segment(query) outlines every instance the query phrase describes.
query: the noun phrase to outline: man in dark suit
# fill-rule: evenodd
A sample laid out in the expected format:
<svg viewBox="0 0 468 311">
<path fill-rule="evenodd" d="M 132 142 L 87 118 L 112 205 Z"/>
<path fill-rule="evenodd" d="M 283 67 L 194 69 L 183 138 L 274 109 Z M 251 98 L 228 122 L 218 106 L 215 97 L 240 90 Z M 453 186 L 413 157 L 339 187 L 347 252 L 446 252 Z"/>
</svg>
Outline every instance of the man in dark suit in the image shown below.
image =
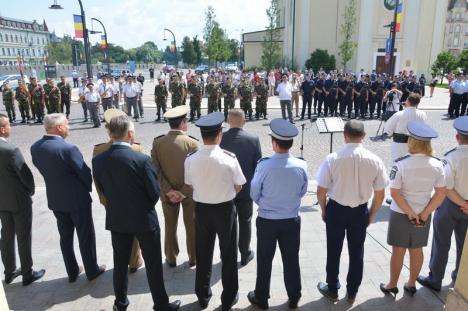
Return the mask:
<svg viewBox="0 0 468 311">
<path fill-rule="evenodd" d="M 92 162 L 96 188 L 107 198 L 106 219 L 106 229 L 111 231 L 113 249 L 114 265 L 113 279 L 115 296 L 114 310 L 126 310 L 129 304 L 127 297 L 128 277 L 127 267 L 131 252 L 134 236 L 139 241 L 146 267 L 148 281 L 154 304 L 154 310 L 178 310 L 181 301 L 170 303 L 164 285 L 162 266 L 160 236 L 160 229 L 155 207 L 160 195 L 160 189 L 154 166 L 150 157 L 142 153 L 136 152 L 131 148 L 134 136 L 134 126 L 127 116 L 118 116 L 111 119 L 107 126 L 110 137 L 113 143 L 109 150 L 93 158 Z"/>
<path fill-rule="evenodd" d="M 84 161 L 81 153 L 75 145 L 67 143 L 65 139 L 69 134 L 69 128 L 68 121 L 63 114 L 56 113 L 45 116 L 44 123 L 47 134 L 41 139 L 32 145 L 31 149 L 32 161 L 44 178 L 45 182 L 49 209 L 53 211 L 57 221 L 57 225 L 60 236 L 60 245 L 70 283 L 75 281 L 84 268 L 78 267 L 73 246 L 74 233 L 76 229 L 84 267 L 88 280 L 92 281 L 105 271 L 105 265 L 98 266 L 96 258 L 96 246 L 94 226 L 92 217 L 91 202 L 92 180 L 91 171 Z"/>
<path fill-rule="evenodd" d="M 252 179 L 257 165 L 257 161 L 261 158 L 261 147 L 258 137 L 252 135 L 243 130 L 245 122 L 245 116 L 243 111 L 239 109 L 233 109 L 229 111 L 228 118 L 230 129 L 224 133 L 219 147 L 235 154 L 238 160 L 244 175 L 247 181 L 235 198 L 234 201 L 238 214 L 239 232 L 239 240 L 238 245 L 241 256 L 241 265 L 245 266 L 254 256 L 254 252 L 250 249 L 251 233 L 251 223 L 253 204 L 250 194 L 250 182 Z"/>
<path fill-rule="evenodd" d="M 22 155 L 19 149 L 6 140 L 10 136 L 11 128 L 8 116 L 0 113 L 0 195 L 1 201 L 0 208 L 1 230 L 0 251 L 5 270 L 5 283 L 10 284 L 20 273 L 23 277 L 23 285 L 28 285 L 44 276 L 45 270 L 35 271 L 32 268 L 33 263 L 31 255 L 32 202 L 31 197 L 34 193 L 35 187 L 33 176 Z M 17 237 L 18 250 L 21 264 L 21 269 L 16 269 L 15 246 L 15 233 Z"/>
</svg>

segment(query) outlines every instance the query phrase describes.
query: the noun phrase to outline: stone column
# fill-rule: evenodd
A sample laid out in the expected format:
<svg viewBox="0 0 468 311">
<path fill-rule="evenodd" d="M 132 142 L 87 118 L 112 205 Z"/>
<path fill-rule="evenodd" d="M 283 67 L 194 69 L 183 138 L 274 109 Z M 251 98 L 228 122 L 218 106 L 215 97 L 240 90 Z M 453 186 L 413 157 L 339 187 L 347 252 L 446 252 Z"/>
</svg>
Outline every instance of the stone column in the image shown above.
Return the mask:
<svg viewBox="0 0 468 311">
<path fill-rule="evenodd" d="M 367 72 L 371 71 L 374 63 L 373 56 L 374 58 L 373 39 L 373 31 L 375 27 L 375 13 L 377 1 L 373 0 L 361 0 L 360 3 L 359 14 L 358 18 L 359 24 L 358 33 L 357 60 L 356 65 L 355 72 L 358 72 L 362 68 Z"/>
</svg>

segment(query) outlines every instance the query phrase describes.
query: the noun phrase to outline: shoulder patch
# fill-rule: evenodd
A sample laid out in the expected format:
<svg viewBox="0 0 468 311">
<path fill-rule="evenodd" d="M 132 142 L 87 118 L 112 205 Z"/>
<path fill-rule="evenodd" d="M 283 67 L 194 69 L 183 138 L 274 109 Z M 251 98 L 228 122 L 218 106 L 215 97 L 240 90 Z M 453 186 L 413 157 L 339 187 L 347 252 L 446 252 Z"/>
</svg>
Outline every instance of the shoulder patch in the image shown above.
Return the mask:
<svg viewBox="0 0 468 311">
<path fill-rule="evenodd" d="M 262 162 L 262 161 L 270 159 L 270 157 L 264 157 L 260 159 L 256 162 L 258 163 Z"/>
<path fill-rule="evenodd" d="M 197 152 L 199 150 L 196 150 L 187 154 L 187 157 L 189 157 Z"/>
<path fill-rule="evenodd" d="M 232 157 L 232 158 L 236 158 L 236 155 L 233 153 L 223 149 L 223 152 L 228 155 Z"/>
<path fill-rule="evenodd" d="M 445 159 L 443 160 L 442 161 L 444 168 L 448 163 L 446 159 Z"/>
<path fill-rule="evenodd" d="M 439 161 L 442 161 L 440 159 L 434 156 L 430 156 L 433 158 Z"/>
<path fill-rule="evenodd" d="M 389 176 L 390 180 L 394 180 L 397 172 L 398 170 L 398 168 L 395 164 L 392 168 Z"/>
<path fill-rule="evenodd" d="M 397 162 L 401 161 L 410 157 L 410 155 L 406 155 L 404 156 L 399 158 L 394 161 Z"/>
<path fill-rule="evenodd" d="M 199 141 L 199 139 L 194 137 L 190 135 L 188 135 L 189 137 L 197 141 Z"/>
<path fill-rule="evenodd" d="M 443 155 L 446 156 L 451 153 L 455 151 L 456 150 L 458 149 L 456 148 L 454 148 L 450 150 Z"/>
</svg>

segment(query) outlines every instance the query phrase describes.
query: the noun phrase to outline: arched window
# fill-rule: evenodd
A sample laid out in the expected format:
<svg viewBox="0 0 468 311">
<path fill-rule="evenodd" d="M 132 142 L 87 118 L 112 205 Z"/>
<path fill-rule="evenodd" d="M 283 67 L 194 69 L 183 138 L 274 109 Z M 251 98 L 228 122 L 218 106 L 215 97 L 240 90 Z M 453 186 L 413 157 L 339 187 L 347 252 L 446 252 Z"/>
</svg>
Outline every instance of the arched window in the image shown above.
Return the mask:
<svg viewBox="0 0 468 311">
<path fill-rule="evenodd" d="M 458 37 L 454 37 L 453 41 L 453 45 L 454 47 L 458 47 L 459 45 L 459 38 Z"/>
</svg>

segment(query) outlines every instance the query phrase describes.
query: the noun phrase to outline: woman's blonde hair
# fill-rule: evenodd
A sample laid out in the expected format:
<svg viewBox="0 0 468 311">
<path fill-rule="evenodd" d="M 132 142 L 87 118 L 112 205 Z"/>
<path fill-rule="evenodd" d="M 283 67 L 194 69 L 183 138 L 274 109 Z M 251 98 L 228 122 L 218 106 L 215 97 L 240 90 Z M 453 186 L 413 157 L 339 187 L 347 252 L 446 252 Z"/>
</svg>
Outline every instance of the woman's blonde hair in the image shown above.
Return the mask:
<svg viewBox="0 0 468 311">
<path fill-rule="evenodd" d="M 428 156 L 432 156 L 433 150 L 431 145 L 431 141 L 424 141 L 418 140 L 412 137 L 408 137 L 408 149 L 410 154 L 424 154 Z"/>
</svg>

